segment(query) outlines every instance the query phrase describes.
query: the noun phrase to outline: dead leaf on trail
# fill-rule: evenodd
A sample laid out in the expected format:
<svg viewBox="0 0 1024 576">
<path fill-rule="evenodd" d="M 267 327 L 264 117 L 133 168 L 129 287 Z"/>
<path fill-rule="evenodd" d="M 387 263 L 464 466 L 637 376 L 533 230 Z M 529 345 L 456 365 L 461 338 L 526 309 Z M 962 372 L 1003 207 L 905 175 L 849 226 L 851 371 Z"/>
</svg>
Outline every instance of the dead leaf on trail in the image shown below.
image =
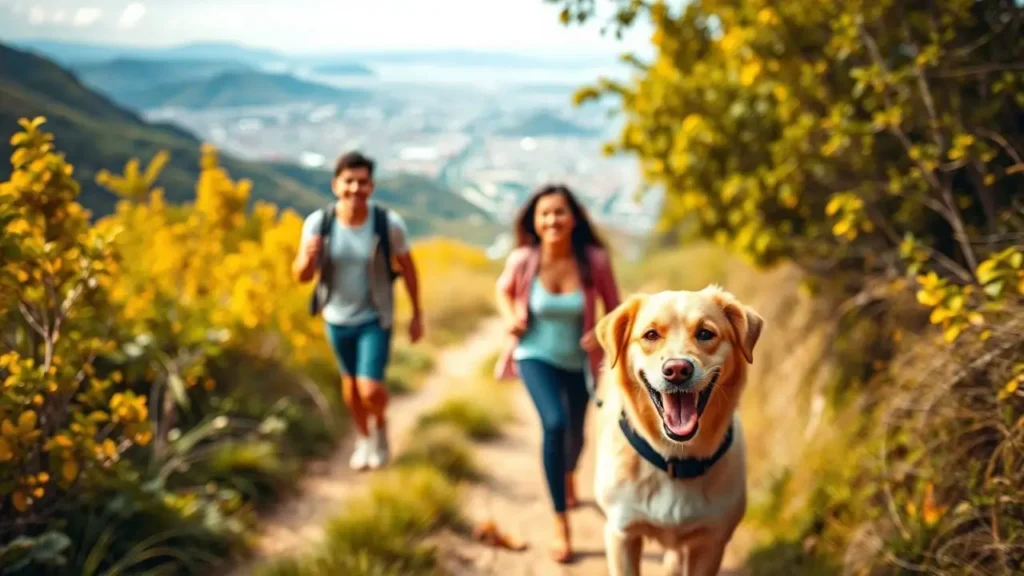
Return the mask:
<svg viewBox="0 0 1024 576">
<path fill-rule="evenodd" d="M 497 526 L 493 521 L 488 520 L 480 523 L 473 529 L 473 539 L 489 546 L 503 548 L 514 551 L 521 551 L 527 548 L 526 543 L 510 535 L 501 532 Z"/>
</svg>

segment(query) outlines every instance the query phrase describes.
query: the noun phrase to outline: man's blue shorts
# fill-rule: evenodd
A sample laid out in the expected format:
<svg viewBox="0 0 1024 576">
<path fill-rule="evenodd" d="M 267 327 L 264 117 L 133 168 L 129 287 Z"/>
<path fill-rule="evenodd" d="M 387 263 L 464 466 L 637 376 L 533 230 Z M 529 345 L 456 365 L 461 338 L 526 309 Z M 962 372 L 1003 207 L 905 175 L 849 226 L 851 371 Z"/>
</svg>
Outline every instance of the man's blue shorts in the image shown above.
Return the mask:
<svg viewBox="0 0 1024 576">
<path fill-rule="evenodd" d="M 345 375 L 376 381 L 383 381 L 390 350 L 391 331 L 382 328 L 378 319 L 374 319 L 355 325 L 337 325 L 325 323 L 326 336 L 339 362 L 340 368 Z"/>
</svg>

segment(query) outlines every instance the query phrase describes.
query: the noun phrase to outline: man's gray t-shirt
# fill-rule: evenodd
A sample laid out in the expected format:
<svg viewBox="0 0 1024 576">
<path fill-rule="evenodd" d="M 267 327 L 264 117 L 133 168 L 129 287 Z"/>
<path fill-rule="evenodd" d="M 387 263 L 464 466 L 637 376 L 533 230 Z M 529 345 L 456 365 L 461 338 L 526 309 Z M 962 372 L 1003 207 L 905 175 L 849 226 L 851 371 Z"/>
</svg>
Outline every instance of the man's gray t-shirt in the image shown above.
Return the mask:
<svg viewBox="0 0 1024 576">
<path fill-rule="evenodd" d="M 333 270 L 330 294 L 322 309 L 322 315 L 325 321 L 337 325 L 352 325 L 366 322 L 378 316 L 371 300 L 368 269 L 373 243 L 373 203 L 371 202 L 366 220 L 360 226 L 352 227 L 344 225 L 336 217 L 330 232 L 329 245 L 323 246 L 323 255 L 331 259 Z M 387 210 L 392 254 L 398 256 L 409 254 L 405 221 L 395 211 Z M 309 237 L 319 234 L 323 212 L 319 210 L 306 217 L 302 231 L 302 241 L 306 242 Z"/>
</svg>

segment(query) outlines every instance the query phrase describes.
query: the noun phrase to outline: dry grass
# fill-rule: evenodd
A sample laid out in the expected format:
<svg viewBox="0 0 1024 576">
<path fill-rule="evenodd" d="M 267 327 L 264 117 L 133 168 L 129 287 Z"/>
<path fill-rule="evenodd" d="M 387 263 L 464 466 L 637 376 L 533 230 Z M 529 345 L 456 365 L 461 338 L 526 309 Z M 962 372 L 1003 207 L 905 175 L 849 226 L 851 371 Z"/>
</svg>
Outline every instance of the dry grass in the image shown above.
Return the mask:
<svg viewBox="0 0 1024 576">
<path fill-rule="evenodd" d="M 877 433 L 879 444 L 877 468 L 859 471 L 861 484 L 878 483 L 869 500 L 885 511 L 878 518 L 860 517 L 866 523 L 857 539 L 853 539 L 847 554 L 847 568 L 876 571 L 885 568 L 935 573 L 1010 574 L 1024 569 L 1024 395 L 1012 383 L 1024 369 L 1024 308 L 985 342 L 966 340 L 956 352 L 929 341 L 920 342 L 908 359 L 893 370 L 900 378 L 894 382 L 896 388 L 880 403 Z"/>
<path fill-rule="evenodd" d="M 499 437 L 502 425 L 511 417 L 507 405 L 503 400 L 504 395 L 497 385 L 485 384 L 473 391 L 460 393 L 449 398 L 430 412 L 422 416 L 417 424 L 417 430 L 426 431 L 436 426 L 452 425 L 473 440 L 487 440 Z"/>
<path fill-rule="evenodd" d="M 478 479 L 482 476 L 474 458 L 470 441 L 466 434 L 455 424 L 438 424 L 416 432 L 417 440 L 395 461 L 398 466 L 430 466 L 437 470 L 447 479 L 454 482 Z"/>
<path fill-rule="evenodd" d="M 405 468 L 395 468 L 376 480 L 370 491 L 365 496 L 352 502 L 346 511 L 329 522 L 326 528 L 325 541 L 315 552 L 304 556 L 276 561 L 258 571 L 259 576 L 330 576 L 344 574 L 348 576 L 424 576 L 435 574 L 437 562 L 434 550 L 422 542 L 431 534 L 442 527 L 453 525 L 459 521 L 457 487 L 440 472 L 429 465 Z"/>
<path fill-rule="evenodd" d="M 495 282 L 501 270 L 501 262 L 490 261 L 480 248 L 447 239 L 431 239 L 414 245 L 413 251 L 420 277 L 421 304 L 424 310 L 427 343 L 432 346 L 443 346 L 457 342 L 470 333 L 481 319 L 494 312 L 493 298 Z M 399 326 L 406 326 L 411 313 L 411 306 L 403 287 L 399 287 L 396 308 Z"/>
<path fill-rule="evenodd" d="M 417 389 L 434 364 L 432 358 L 440 348 L 457 343 L 473 331 L 481 319 L 493 314 L 493 290 L 501 265 L 487 259 L 482 249 L 450 239 L 434 238 L 415 244 L 412 252 L 417 264 L 421 302 L 425 316 L 425 340 L 411 346 L 408 339 L 408 323 L 411 316 L 411 304 L 401 279 L 396 280 L 396 324 L 393 353 L 386 377 L 389 388 L 399 394 Z"/>
<path fill-rule="evenodd" d="M 503 406 L 507 388 L 487 377 L 478 380 L 453 383 L 453 396 L 425 415 L 412 432 L 416 438 L 395 460 L 392 468 L 376 479 L 367 494 L 351 502 L 346 510 L 330 521 L 325 530 L 325 542 L 313 552 L 300 557 L 277 560 L 258 571 L 259 576 L 324 576 L 340 574 L 355 576 L 425 576 L 437 574 L 439 570 L 437 549 L 429 543 L 432 536 L 445 529 L 463 529 L 459 506 L 459 484 L 479 480 L 485 473 L 478 469 L 473 455 L 471 439 L 499 436 L 501 424 L 508 418 L 507 412 L 486 406 Z"/>
</svg>

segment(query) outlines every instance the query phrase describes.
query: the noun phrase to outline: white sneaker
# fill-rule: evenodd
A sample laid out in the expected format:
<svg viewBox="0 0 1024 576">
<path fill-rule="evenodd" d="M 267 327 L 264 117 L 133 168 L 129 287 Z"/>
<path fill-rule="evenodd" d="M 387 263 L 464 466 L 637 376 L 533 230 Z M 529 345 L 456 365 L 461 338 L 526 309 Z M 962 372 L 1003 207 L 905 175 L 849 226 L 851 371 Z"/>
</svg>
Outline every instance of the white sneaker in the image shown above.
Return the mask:
<svg viewBox="0 0 1024 576">
<path fill-rule="evenodd" d="M 372 430 L 369 442 L 369 447 L 367 461 L 367 465 L 372 469 L 377 469 L 382 467 L 388 463 L 390 455 L 386 428 L 383 428 L 378 425 Z"/>
<path fill-rule="evenodd" d="M 350 459 L 349 466 L 354 470 L 362 470 L 368 467 L 368 458 L 371 451 L 371 441 L 369 437 L 357 436 L 354 449 Z"/>
</svg>

